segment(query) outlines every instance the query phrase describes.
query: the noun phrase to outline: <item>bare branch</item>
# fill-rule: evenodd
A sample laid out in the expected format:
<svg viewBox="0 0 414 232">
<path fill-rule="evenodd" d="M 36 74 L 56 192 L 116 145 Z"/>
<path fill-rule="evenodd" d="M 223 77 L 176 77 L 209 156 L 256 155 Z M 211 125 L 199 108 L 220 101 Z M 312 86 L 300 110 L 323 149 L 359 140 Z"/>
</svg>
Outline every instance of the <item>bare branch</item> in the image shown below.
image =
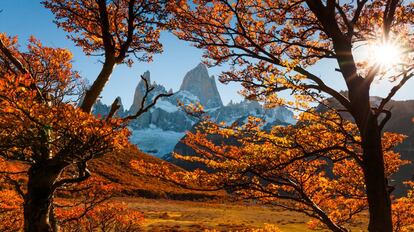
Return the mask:
<svg viewBox="0 0 414 232">
<path fill-rule="evenodd" d="M 390 119 L 392 115 L 391 111 L 383 109 L 382 108 L 381 113 L 384 113 L 385 115 L 385 116 L 380 123 L 379 126 L 380 131 L 382 131 L 386 124 Z"/>
<path fill-rule="evenodd" d="M 106 120 L 108 120 L 112 118 L 116 113 L 119 109 L 120 107 L 119 102 L 119 98 L 116 98 L 112 104 L 108 115 Z"/>
<path fill-rule="evenodd" d="M 144 82 L 145 86 L 145 92 L 143 97 L 141 101 L 140 108 L 134 115 L 130 115 L 124 118 L 126 120 L 132 120 L 137 118 L 154 106 L 155 106 L 158 100 L 163 97 L 168 97 L 173 95 L 173 93 L 165 93 L 159 94 L 153 98 L 151 103 L 147 105 L 145 105 L 145 104 L 150 93 L 154 90 L 154 86 L 151 86 L 147 79 L 142 75 L 141 74 L 141 78 Z"/>
<path fill-rule="evenodd" d="M 83 181 L 89 178 L 91 175 L 90 171 L 87 169 L 87 165 L 86 161 L 83 162 L 78 164 L 78 177 L 74 178 L 65 178 L 56 182 L 55 183 L 52 187 L 52 189 L 56 190 L 58 188 L 64 185 L 69 184 L 78 183 Z"/>
<path fill-rule="evenodd" d="M 382 100 L 378 108 L 380 114 L 383 110 L 383 109 L 385 106 L 392 98 L 405 83 L 411 78 L 414 74 L 409 74 L 406 72 L 403 77 L 398 84 L 393 87 L 390 91 L 388 95 L 383 99 Z"/>
</svg>

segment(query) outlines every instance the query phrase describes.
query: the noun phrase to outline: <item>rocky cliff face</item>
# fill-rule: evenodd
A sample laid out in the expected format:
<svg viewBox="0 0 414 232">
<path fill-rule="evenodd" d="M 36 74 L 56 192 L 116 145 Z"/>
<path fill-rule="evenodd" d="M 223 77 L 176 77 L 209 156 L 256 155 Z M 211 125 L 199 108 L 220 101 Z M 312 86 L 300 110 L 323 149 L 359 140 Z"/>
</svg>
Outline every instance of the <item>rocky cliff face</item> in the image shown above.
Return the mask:
<svg viewBox="0 0 414 232">
<path fill-rule="evenodd" d="M 245 100 L 239 103 L 233 103 L 231 102 L 227 105 L 217 109 L 211 113 L 212 119 L 218 122 L 224 122 L 230 124 L 241 119 L 245 119 L 249 116 L 253 116 L 264 119 L 267 123 L 266 125 L 273 122 L 278 121 L 282 123 L 291 124 L 295 123 L 293 116 L 293 112 L 284 107 L 281 107 L 269 109 L 266 109 L 256 101 Z"/>
<path fill-rule="evenodd" d="M 129 111 L 131 114 L 135 114 L 139 109 L 142 101 L 143 96 L 145 93 L 146 88 L 145 86 L 145 82 L 141 79 L 135 90 L 133 101 L 133 103 L 130 108 Z M 147 71 L 143 74 L 143 78 L 150 84 L 151 84 L 150 73 L 151 72 Z"/>
<path fill-rule="evenodd" d="M 93 107 L 92 112 L 92 114 L 96 115 L 103 118 L 107 116 L 109 112 L 111 107 L 105 104 L 104 104 L 99 100 L 98 100 Z M 115 116 L 122 117 L 126 116 L 127 112 L 124 108 L 122 102 L 121 98 L 118 96 L 117 98 L 120 105 L 120 107 Z"/>
<path fill-rule="evenodd" d="M 199 98 L 201 104 L 207 109 L 222 107 L 223 105 L 221 98 L 216 85 L 215 80 L 213 76 L 209 77 L 208 70 L 204 64 L 200 63 L 198 66 L 188 72 L 185 76 L 180 88 L 180 91 L 187 91 L 195 96 Z"/>
</svg>

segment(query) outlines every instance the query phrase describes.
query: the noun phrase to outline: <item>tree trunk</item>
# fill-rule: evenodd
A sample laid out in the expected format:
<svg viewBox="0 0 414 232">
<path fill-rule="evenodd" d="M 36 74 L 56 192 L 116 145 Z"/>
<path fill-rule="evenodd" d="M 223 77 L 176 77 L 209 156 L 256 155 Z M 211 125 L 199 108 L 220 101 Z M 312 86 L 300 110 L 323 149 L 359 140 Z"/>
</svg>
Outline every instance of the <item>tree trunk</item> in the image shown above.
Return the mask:
<svg viewBox="0 0 414 232">
<path fill-rule="evenodd" d="M 364 159 L 364 175 L 368 200 L 370 217 L 368 230 L 372 232 L 392 232 L 392 222 L 391 205 L 390 194 L 388 191 L 388 183 L 385 175 L 384 160 L 381 141 L 381 132 L 378 126 L 377 120 L 372 116 L 370 116 L 367 122 L 365 130 L 362 134 L 362 143 Z"/>
<path fill-rule="evenodd" d="M 89 113 L 91 112 L 92 108 L 103 89 L 105 85 L 108 81 L 111 75 L 116 64 L 115 60 L 114 59 L 116 58 L 108 59 L 110 58 L 106 59 L 100 72 L 97 78 L 92 85 L 86 92 L 80 107 L 84 112 Z"/>
<path fill-rule="evenodd" d="M 54 192 L 53 185 L 65 166 L 57 165 L 41 165 L 35 164 L 29 169 L 27 191 L 24 204 L 24 231 L 29 232 L 53 232 L 54 230 L 52 224 L 51 226 L 50 218 L 52 207 L 53 196 Z"/>
<path fill-rule="evenodd" d="M 352 107 L 350 112 L 355 120 L 361 136 L 363 153 L 363 169 L 369 208 L 370 219 L 368 228 L 370 232 L 392 232 L 392 222 L 390 196 L 387 190 L 387 182 L 385 174 L 384 160 L 381 141 L 381 131 L 379 127 L 377 118 L 374 114 L 371 108 L 370 97 L 370 80 L 362 79 L 358 76 L 354 65 L 353 58 L 345 58 L 339 64 L 343 73 L 346 78 L 349 91 L 349 99 Z M 344 54 L 352 54 L 348 48 Z"/>
</svg>

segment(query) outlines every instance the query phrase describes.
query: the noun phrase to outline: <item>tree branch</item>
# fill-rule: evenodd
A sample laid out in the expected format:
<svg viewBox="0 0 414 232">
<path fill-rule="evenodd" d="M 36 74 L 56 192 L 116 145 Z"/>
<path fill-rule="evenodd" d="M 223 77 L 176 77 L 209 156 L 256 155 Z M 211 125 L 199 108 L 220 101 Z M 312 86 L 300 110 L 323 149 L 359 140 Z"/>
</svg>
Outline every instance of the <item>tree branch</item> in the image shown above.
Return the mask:
<svg viewBox="0 0 414 232">
<path fill-rule="evenodd" d="M 406 72 L 400 82 L 392 88 L 387 96 L 383 99 L 378 107 L 379 112 L 380 114 L 383 110 L 385 106 L 392 98 L 405 83 L 411 78 L 414 74 L 408 74 L 408 72 Z"/>
<path fill-rule="evenodd" d="M 140 108 L 134 115 L 130 115 L 124 118 L 126 120 L 132 120 L 137 118 L 154 106 L 160 98 L 164 97 L 168 97 L 174 95 L 171 93 L 165 93 L 159 94 L 154 98 L 153 98 L 151 103 L 147 105 L 145 105 L 147 99 L 150 93 L 155 89 L 154 86 L 151 86 L 147 79 L 143 76 L 141 74 L 141 78 L 144 82 L 145 86 L 145 92 L 143 97 L 141 101 Z"/>
<path fill-rule="evenodd" d="M 22 74 L 29 74 L 28 70 L 24 67 L 24 66 L 12 53 L 7 47 L 1 39 L 0 40 L 0 49 L 13 64 Z"/>
<path fill-rule="evenodd" d="M 383 25 L 384 35 L 386 40 L 388 39 L 390 30 L 394 19 L 396 9 L 400 0 L 388 0 L 384 11 L 383 21 Z"/>
<path fill-rule="evenodd" d="M 54 183 L 52 187 L 53 190 L 55 190 L 60 187 L 64 185 L 69 184 L 78 183 L 83 181 L 89 178 L 91 175 L 90 171 L 87 169 L 87 165 L 86 161 L 83 162 L 78 164 L 78 177 L 74 178 L 65 178 Z"/>
<path fill-rule="evenodd" d="M 110 109 L 109 114 L 108 114 L 106 119 L 107 121 L 113 117 L 119 109 L 120 107 L 119 103 L 119 99 L 117 97 L 112 104 Z"/>
</svg>

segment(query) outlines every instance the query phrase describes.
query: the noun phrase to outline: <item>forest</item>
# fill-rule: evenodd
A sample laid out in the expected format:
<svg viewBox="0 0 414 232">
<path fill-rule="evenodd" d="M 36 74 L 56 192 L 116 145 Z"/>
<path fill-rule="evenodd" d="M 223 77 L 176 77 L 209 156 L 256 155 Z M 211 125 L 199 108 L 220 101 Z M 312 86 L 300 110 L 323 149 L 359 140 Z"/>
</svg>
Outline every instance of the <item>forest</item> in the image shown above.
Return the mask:
<svg viewBox="0 0 414 232">
<path fill-rule="evenodd" d="M 46 44 L 32 35 L 27 42 L 7 31 L 0 31 L 0 231 L 50 232 L 163 231 L 333 231 L 407 232 L 414 230 L 414 103 L 411 99 L 397 99 L 401 91 L 414 89 L 414 1 L 402 0 L 43 0 L 39 4 L 53 14 L 55 26 L 67 35 L 67 40 L 88 56 L 99 59 L 99 69 L 90 83 L 73 65 L 76 58 L 70 49 Z M 181 92 L 165 91 L 149 80 L 149 73 L 140 76 L 139 92 L 134 97 L 134 110 L 124 111 L 120 98 L 113 99 L 104 114 L 97 113 L 102 93 L 109 82 L 124 82 L 122 78 L 111 78 L 120 66 L 132 67 L 151 62 L 164 50 L 160 33 L 168 33 L 203 52 L 202 63 L 187 75 L 201 75 L 210 67 L 226 67 L 218 78 L 219 83 L 241 85 L 239 93 L 247 104 L 254 104 L 268 114 L 251 113 L 230 122 L 220 120 L 220 107 L 235 108 L 233 115 L 241 114 L 233 103 L 223 106 L 213 77 L 201 85 L 184 79 Z M 133 128 L 141 126 L 138 122 L 155 118 L 171 128 L 188 122 L 179 143 L 166 159 L 146 154 L 164 149 L 154 141 L 146 150 L 133 142 L 132 137 L 143 138 L 153 136 L 150 132 L 134 135 Z M 323 76 L 314 67 L 327 60 L 331 61 L 324 68 L 334 71 L 336 75 Z M 292 118 L 283 122 L 274 119 L 277 111 Z M 387 85 L 378 97 L 372 90 L 377 85 Z M 202 93 L 197 98 L 187 93 L 196 89 Z M 172 120 L 173 113 L 185 119 Z M 216 92 L 205 90 L 206 86 L 213 86 Z"/>
</svg>

